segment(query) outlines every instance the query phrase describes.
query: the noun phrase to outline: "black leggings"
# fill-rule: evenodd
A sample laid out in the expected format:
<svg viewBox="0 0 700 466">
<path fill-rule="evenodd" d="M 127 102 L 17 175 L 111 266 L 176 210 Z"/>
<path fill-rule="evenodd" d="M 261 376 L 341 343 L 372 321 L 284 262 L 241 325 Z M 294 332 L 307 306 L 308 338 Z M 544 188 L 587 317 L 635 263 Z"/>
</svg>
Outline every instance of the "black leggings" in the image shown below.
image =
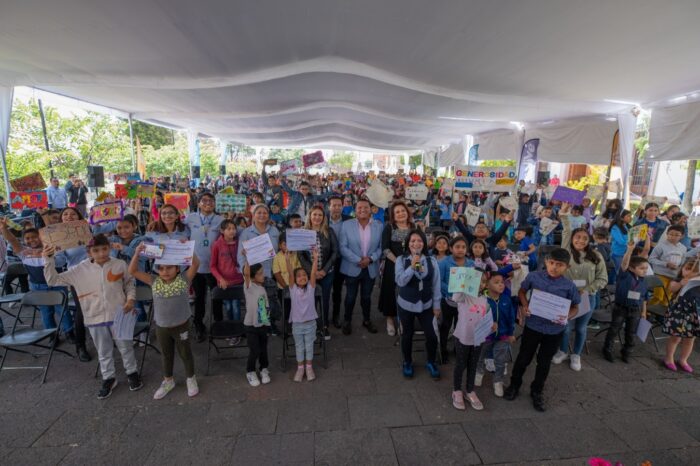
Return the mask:
<svg viewBox="0 0 700 466">
<path fill-rule="evenodd" d="M 453 324 L 456 326 L 458 315 L 458 311 L 457 307 L 451 305 L 443 298 L 441 301 L 441 307 L 442 319 L 439 327 L 441 352 L 443 359 L 447 353 L 447 343 L 449 332 Z"/>
<path fill-rule="evenodd" d="M 470 393 L 474 391 L 474 385 L 478 362 L 481 351 L 481 346 L 464 345 L 455 338 L 456 361 L 454 370 L 453 385 L 454 392 L 461 390 L 462 382 L 462 375 L 465 370 L 467 371 L 466 380 L 466 393 Z"/>
<path fill-rule="evenodd" d="M 249 349 L 249 353 L 247 363 L 246 372 L 256 372 L 256 362 L 259 361 L 260 369 L 264 369 L 268 367 L 269 363 L 268 361 L 267 342 L 268 337 L 267 334 L 269 329 L 266 325 L 261 327 L 245 326 L 247 342 Z"/>
<path fill-rule="evenodd" d="M 190 378 L 194 376 L 194 360 L 191 348 L 189 331 L 190 327 L 189 319 L 185 322 L 175 327 L 164 327 L 156 326 L 156 336 L 162 351 L 162 358 L 164 377 L 171 378 L 173 375 L 174 355 L 176 349 L 185 367 L 186 378 Z"/>
<path fill-rule="evenodd" d="M 197 329 L 202 330 L 205 328 L 204 323 L 204 319 L 206 307 L 206 302 L 207 288 L 211 289 L 216 286 L 216 281 L 214 276 L 210 273 L 197 273 L 192 282 L 192 286 L 194 293 L 195 300 L 194 307 L 194 324 Z M 219 317 L 221 317 L 221 308 L 216 309 L 219 311 Z M 214 314 L 216 318 L 218 316 Z"/>
<path fill-rule="evenodd" d="M 402 328 L 401 341 L 401 345 L 404 362 L 412 363 L 412 346 L 414 331 L 414 327 L 415 317 L 419 320 L 420 324 L 425 336 L 425 340 L 427 357 L 427 362 L 435 363 L 437 346 L 437 338 L 433 326 L 433 320 L 434 316 L 432 308 L 425 310 L 419 313 L 406 311 L 399 306 L 398 313 Z"/>
</svg>

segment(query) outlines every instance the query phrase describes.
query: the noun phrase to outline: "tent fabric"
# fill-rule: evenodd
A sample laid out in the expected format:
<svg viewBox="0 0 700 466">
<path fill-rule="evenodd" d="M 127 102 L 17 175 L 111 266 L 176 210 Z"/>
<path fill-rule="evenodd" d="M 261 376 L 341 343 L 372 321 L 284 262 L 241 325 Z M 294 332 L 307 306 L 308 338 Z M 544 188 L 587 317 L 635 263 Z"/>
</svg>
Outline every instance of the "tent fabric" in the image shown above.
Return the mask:
<svg viewBox="0 0 700 466">
<path fill-rule="evenodd" d="M 630 187 L 629 178 L 628 174 L 632 173 L 632 165 L 634 157 L 635 144 L 637 121 L 637 116 L 631 112 L 626 112 L 618 114 L 619 140 L 619 147 L 620 163 L 622 172 L 625 176 L 622 177 L 623 185 L 623 198 L 628 200 Z"/>
<path fill-rule="evenodd" d="M 687 160 L 700 159 L 700 101 L 689 102 L 670 106 L 653 108 L 649 132 L 649 155 L 656 161 Z"/>
<path fill-rule="evenodd" d="M 319 0 L 200 0 L 53 1 L 4 2 L 0 19 L 0 86 L 27 85 L 123 111 L 139 120 L 185 129 L 239 144 L 305 147 L 323 145 L 391 150 L 427 150 L 461 142 L 465 135 L 511 128 L 510 121 L 527 123 L 595 115 L 615 115 L 633 102 L 644 104 L 696 89 L 700 82 L 700 69 L 692 59 L 700 42 L 700 1 L 679 0 L 671 7 L 657 0 L 488 2 L 480 0 L 445 0 L 437 3 L 420 0 L 357 0 L 350 2 Z M 643 24 L 647 37 L 642 55 L 637 34 L 619 34 L 621 24 Z M 566 155 L 567 161 L 589 153 L 579 150 L 564 155 L 561 142 L 551 156 Z"/>
<path fill-rule="evenodd" d="M 618 128 L 618 124 L 615 117 L 588 117 L 526 125 L 525 130 L 525 140 L 536 138 L 540 139 L 538 151 L 538 157 L 540 161 L 567 163 L 610 164 L 610 159 L 614 135 Z"/>
<path fill-rule="evenodd" d="M 523 132 L 511 129 L 503 129 L 479 134 L 474 136 L 474 144 L 479 144 L 479 159 L 484 160 L 514 160 L 518 160 L 523 142 L 522 140 Z"/>
<path fill-rule="evenodd" d="M 461 144 L 452 144 L 444 150 L 438 154 L 438 165 L 441 167 L 460 166 L 465 164 L 465 157 L 466 153 L 464 144 L 460 143 Z"/>
<path fill-rule="evenodd" d="M 6 157 L 8 145 L 11 117 L 12 104 L 13 100 L 14 88 L 10 86 L 0 86 L 0 162 L 2 166 L 4 181 L 6 192 L 6 199 L 10 199 L 10 191 L 9 176 L 6 164 Z"/>
</svg>

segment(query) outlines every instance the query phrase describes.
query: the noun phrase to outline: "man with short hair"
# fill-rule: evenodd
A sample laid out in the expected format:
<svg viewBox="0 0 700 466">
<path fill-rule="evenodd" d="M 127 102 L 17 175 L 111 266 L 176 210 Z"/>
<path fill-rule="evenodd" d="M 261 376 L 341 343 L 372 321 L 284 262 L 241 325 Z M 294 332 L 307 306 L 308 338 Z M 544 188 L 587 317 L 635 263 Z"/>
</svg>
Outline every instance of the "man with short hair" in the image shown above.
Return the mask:
<svg viewBox="0 0 700 466">
<path fill-rule="evenodd" d="M 65 189 L 59 186 L 59 182 L 58 178 L 52 178 L 50 182 L 50 186 L 46 188 L 47 195 L 48 199 L 48 204 L 49 208 L 56 209 L 62 209 L 67 207 L 68 201 L 68 197 Z M 71 184 L 72 187 L 72 181 Z"/>
<path fill-rule="evenodd" d="M 335 273 L 333 283 L 332 295 L 333 307 L 333 323 L 336 328 L 341 328 L 340 313 L 342 287 L 344 280 L 343 274 L 340 271 L 342 260 L 342 255 L 338 254 L 338 258 L 334 267 Z M 329 212 L 328 219 L 329 226 L 333 231 L 339 240 L 344 219 L 342 215 L 343 203 L 342 198 L 338 196 L 334 196 L 329 199 L 328 208 Z"/>
</svg>

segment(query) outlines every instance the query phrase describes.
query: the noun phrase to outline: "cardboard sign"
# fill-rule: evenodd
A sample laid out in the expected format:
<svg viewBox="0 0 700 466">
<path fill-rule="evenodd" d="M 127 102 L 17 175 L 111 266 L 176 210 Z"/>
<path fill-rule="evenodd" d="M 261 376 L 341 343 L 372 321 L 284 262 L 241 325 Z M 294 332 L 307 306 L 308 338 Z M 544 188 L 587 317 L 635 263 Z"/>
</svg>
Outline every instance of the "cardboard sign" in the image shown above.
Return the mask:
<svg viewBox="0 0 700 466">
<path fill-rule="evenodd" d="M 563 186 L 557 186 L 552 196 L 551 195 L 551 200 L 555 200 L 568 203 L 574 205 L 580 205 L 587 192 L 577 190 Z"/>
<path fill-rule="evenodd" d="M 507 209 L 511 212 L 515 212 L 518 208 L 518 203 L 516 199 L 514 197 L 510 196 L 504 196 L 499 199 L 499 203 L 503 208 Z"/>
<path fill-rule="evenodd" d="M 277 165 L 278 161 L 277 159 L 266 159 L 263 161 L 263 165 L 266 166 L 272 166 Z"/>
<path fill-rule="evenodd" d="M 29 175 L 24 176 L 10 181 L 10 185 L 15 192 L 27 192 L 41 190 L 45 189 L 47 186 L 40 172 L 36 172 Z"/>
<path fill-rule="evenodd" d="M 481 215 L 481 207 L 469 204 L 466 207 L 464 214 L 467 219 L 467 224 L 472 227 L 476 226 L 478 222 Z"/>
<path fill-rule="evenodd" d="M 236 213 L 245 213 L 247 203 L 246 202 L 246 196 L 241 194 L 218 193 L 216 196 L 216 212 L 221 213 L 231 212 Z"/>
<path fill-rule="evenodd" d="M 637 243 L 645 241 L 648 235 L 648 224 L 642 224 L 630 228 L 628 232 L 628 237 L 631 242 Z"/>
<path fill-rule="evenodd" d="M 429 192 L 428 188 L 423 185 L 418 185 L 410 187 L 405 190 L 405 198 L 408 200 L 426 200 L 428 196 Z"/>
<path fill-rule="evenodd" d="M 128 195 L 128 189 L 126 184 L 116 184 L 114 185 L 115 189 L 115 197 L 119 199 L 126 199 Z"/>
<path fill-rule="evenodd" d="M 25 207 L 32 209 L 37 209 L 48 208 L 48 197 L 46 191 L 32 191 L 28 192 L 10 192 L 10 207 L 14 210 L 21 210 Z"/>
<path fill-rule="evenodd" d="M 622 184 L 621 180 L 617 179 L 613 180 L 608 183 L 608 190 L 611 192 L 619 193 L 622 189 Z"/>
<path fill-rule="evenodd" d="M 300 160 L 295 159 L 293 160 L 285 161 L 280 163 L 280 172 L 279 170 L 280 175 L 286 175 L 296 173 L 301 169 L 302 165 Z"/>
<path fill-rule="evenodd" d="M 136 198 L 141 198 L 139 199 L 148 198 L 152 198 L 155 194 L 155 184 L 151 183 L 143 182 L 135 183 Z"/>
<path fill-rule="evenodd" d="M 324 162 L 323 152 L 319 151 L 311 153 L 302 155 L 303 168 L 306 168 Z"/>
<path fill-rule="evenodd" d="M 589 186 L 586 191 L 586 197 L 587 197 L 592 200 L 598 200 L 602 199 L 604 192 L 604 187 L 600 185 L 596 185 L 598 186 Z"/>
<path fill-rule="evenodd" d="M 461 168 L 457 168 L 455 172 L 456 176 L 456 180 L 455 187 L 467 191 L 476 191 L 505 192 L 512 191 L 516 184 L 517 172 L 514 167 L 490 167 L 469 166 Z"/>
<path fill-rule="evenodd" d="M 87 221 L 82 220 L 61 223 L 49 225 L 39 230 L 41 240 L 44 245 L 50 245 L 55 247 L 56 251 L 62 251 L 82 246 L 86 246 L 93 236 Z"/>
<path fill-rule="evenodd" d="M 370 202 L 375 205 L 382 208 L 387 208 L 390 202 L 393 198 L 393 192 L 385 185 L 379 180 L 374 180 L 371 185 L 366 192 L 366 195 Z"/>
<path fill-rule="evenodd" d="M 540 232 L 542 236 L 546 236 L 553 232 L 559 223 L 558 222 L 546 217 L 545 217 L 540 220 Z"/>
<path fill-rule="evenodd" d="M 687 229 L 689 238 L 695 239 L 700 237 L 700 216 L 692 216 L 687 218 Z"/>
<path fill-rule="evenodd" d="M 106 203 L 93 206 L 90 210 L 89 217 L 90 224 L 96 224 L 113 221 L 117 221 L 123 219 L 124 213 L 124 208 L 121 201 Z"/>
<path fill-rule="evenodd" d="M 166 193 L 164 196 L 164 200 L 165 204 L 170 204 L 177 208 L 181 216 L 186 216 L 189 212 L 189 193 Z"/>
</svg>

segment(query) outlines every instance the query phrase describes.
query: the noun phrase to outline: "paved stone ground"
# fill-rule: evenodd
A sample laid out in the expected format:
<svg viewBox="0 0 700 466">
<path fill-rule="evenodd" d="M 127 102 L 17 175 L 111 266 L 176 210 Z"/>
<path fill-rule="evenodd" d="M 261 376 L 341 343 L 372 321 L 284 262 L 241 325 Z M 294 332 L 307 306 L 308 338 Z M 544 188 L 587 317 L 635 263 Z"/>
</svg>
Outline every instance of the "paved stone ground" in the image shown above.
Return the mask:
<svg viewBox="0 0 700 466">
<path fill-rule="evenodd" d="M 211 376 L 203 376 L 207 344 L 194 345 L 201 394 L 188 400 L 179 361 L 175 367 L 180 384 L 167 398 L 156 402 L 151 398 L 161 379 L 159 356 L 151 351 L 144 369 L 145 389 L 129 393 L 123 371 L 119 366 L 119 385 L 110 399 L 100 401 L 95 398 L 99 383 L 93 376 L 96 362 L 85 364 L 58 354 L 45 385 L 39 386 L 39 371 L 3 371 L 0 377 L 0 463 L 16 465 L 71 464 L 306 464 L 329 465 L 521 464 L 583 465 L 590 456 L 599 456 L 628 465 L 648 460 L 655 465 L 700 464 L 700 377 L 672 373 L 660 367 L 660 356 L 649 343 L 639 348 L 631 364 L 609 363 L 600 356 L 602 336 L 589 342 L 591 355 L 583 355 L 583 370 L 576 374 L 565 364 L 553 367 L 546 389 L 549 410 L 544 414 L 533 410 L 527 392 L 513 403 L 493 397 L 488 375 L 478 393 L 485 405 L 484 411 L 456 411 L 450 404 L 452 365 L 442 366 L 443 380 L 434 383 L 422 367 L 424 353 L 415 354 L 417 370 L 413 381 L 401 377 L 399 351 L 394 339 L 383 333 L 370 335 L 358 324 L 349 338 L 333 328 L 327 370 L 317 365 L 317 381 L 293 383 L 291 369 L 280 371 L 281 339 L 271 338 L 272 384 L 255 388 L 248 387 L 244 373 L 244 359 L 213 362 Z M 10 363 L 29 362 L 29 358 L 10 354 Z M 700 369 L 700 358 L 696 353 L 692 362 Z M 534 371 L 532 366 L 526 376 L 526 385 Z M 377 313 L 376 324 L 383 326 Z"/>
</svg>

